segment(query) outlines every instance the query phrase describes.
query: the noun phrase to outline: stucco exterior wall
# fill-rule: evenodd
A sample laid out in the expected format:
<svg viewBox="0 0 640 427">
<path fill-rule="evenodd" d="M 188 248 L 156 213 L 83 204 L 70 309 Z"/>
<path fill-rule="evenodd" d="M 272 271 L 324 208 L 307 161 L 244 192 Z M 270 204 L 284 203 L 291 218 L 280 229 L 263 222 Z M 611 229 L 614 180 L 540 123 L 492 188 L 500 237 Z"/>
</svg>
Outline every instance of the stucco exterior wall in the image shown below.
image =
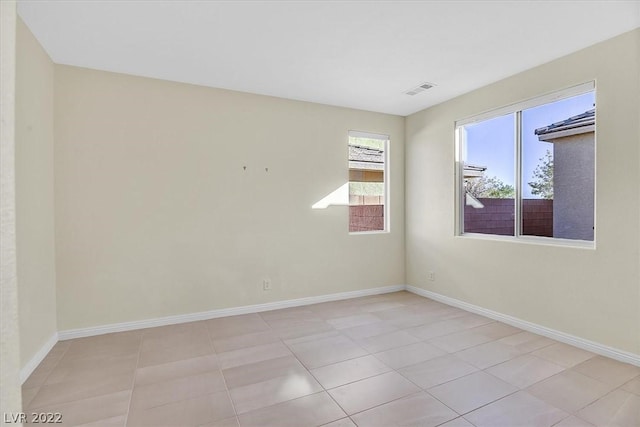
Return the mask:
<svg viewBox="0 0 640 427">
<path fill-rule="evenodd" d="M 594 240 L 594 219 L 595 197 L 594 188 L 595 148 L 594 133 L 590 132 L 551 140 L 554 144 L 554 202 L 553 231 L 554 237 L 571 239 Z"/>
</svg>

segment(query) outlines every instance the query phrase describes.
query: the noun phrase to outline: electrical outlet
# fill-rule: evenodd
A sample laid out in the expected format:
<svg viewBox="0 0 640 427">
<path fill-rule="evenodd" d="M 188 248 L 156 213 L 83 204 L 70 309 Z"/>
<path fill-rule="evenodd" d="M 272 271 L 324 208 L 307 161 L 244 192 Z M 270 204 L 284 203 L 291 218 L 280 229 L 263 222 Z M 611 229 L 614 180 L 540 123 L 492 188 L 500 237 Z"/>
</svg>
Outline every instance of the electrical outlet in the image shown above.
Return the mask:
<svg viewBox="0 0 640 427">
<path fill-rule="evenodd" d="M 272 288 L 272 283 L 270 279 L 266 278 L 264 279 L 263 280 L 263 290 L 266 291 L 271 290 Z"/>
<path fill-rule="evenodd" d="M 431 281 L 435 281 L 435 273 L 433 271 L 429 271 L 428 274 L 428 280 Z"/>
</svg>

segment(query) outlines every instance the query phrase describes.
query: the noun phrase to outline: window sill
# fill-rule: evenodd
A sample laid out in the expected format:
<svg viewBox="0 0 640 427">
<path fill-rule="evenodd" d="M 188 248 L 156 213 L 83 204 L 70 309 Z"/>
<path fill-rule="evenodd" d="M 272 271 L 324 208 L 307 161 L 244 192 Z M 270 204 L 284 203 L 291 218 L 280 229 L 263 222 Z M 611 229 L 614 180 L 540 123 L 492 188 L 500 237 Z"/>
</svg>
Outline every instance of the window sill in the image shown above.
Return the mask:
<svg viewBox="0 0 640 427">
<path fill-rule="evenodd" d="M 347 234 L 352 235 L 369 235 L 384 234 L 388 234 L 391 232 L 387 230 L 380 230 L 378 231 L 366 231 L 354 232 L 350 232 Z"/>
<path fill-rule="evenodd" d="M 576 240 L 534 236 L 506 236 L 475 233 L 465 233 L 456 236 L 457 238 L 481 240 L 499 241 L 522 244 L 528 244 L 548 246 L 563 247 L 595 250 L 596 248 L 595 241 Z"/>
</svg>

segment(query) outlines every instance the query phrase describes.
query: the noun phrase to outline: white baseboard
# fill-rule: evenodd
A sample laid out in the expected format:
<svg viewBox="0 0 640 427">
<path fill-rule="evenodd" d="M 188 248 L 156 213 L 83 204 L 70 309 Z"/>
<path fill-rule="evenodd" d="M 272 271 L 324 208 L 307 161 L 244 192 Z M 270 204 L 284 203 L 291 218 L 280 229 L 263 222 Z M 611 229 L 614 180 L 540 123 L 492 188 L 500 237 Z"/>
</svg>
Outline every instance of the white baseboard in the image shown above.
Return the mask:
<svg viewBox="0 0 640 427">
<path fill-rule="evenodd" d="M 60 331 L 58 335 L 59 340 L 64 340 L 139 329 L 205 320 L 228 316 L 247 314 L 320 303 L 401 291 L 405 290 L 405 285 L 394 285 L 375 288 L 295 299 L 245 306 L 214 310 L 202 312 L 171 316 L 92 327 Z"/>
<path fill-rule="evenodd" d="M 20 371 L 20 383 L 23 384 L 29 377 L 38 366 L 44 359 L 58 341 L 58 333 L 54 333 L 44 344 L 38 351 Z"/>
<path fill-rule="evenodd" d="M 254 313 L 313 304 L 395 292 L 405 290 L 458 308 L 494 319 L 513 326 L 617 360 L 635 365 L 640 367 L 640 355 L 634 354 L 549 328 L 436 293 L 409 285 L 395 285 L 375 288 L 310 297 L 237 307 L 151 319 L 61 331 L 52 335 L 37 353 L 20 371 L 20 379 L 23 384 L 58 341 L 125 331 L 197 321 L 229 316 Z"/>
<path fill-rule="evenodd" d="M 640 355 L 624 351 L 556 330 L 533 323 L 508 315 L 497 312 L 427 290 L 407 285 L 406 290 L 415 294 L 429 298 L 439 302 L 490 318 L 513 326 L 534 333 L 598 354 L 623 362 L 635 365 L 640 367 Z"/>
</svg>

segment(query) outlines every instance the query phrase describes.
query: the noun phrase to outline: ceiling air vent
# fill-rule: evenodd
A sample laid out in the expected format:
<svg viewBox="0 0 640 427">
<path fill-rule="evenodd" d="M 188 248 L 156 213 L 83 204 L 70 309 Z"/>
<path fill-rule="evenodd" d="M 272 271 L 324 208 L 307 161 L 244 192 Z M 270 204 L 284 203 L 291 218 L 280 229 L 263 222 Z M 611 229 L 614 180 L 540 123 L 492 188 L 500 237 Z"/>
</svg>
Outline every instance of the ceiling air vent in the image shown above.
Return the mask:
<svg viewBox="0 0 640 427">
<path fill-rule="evenodd" d="M 412 96 L 431 88 L 435 86 L 434 84 L 426 82 L 422 84 L 405 92 L 405 94 Z"/>
</svg>

